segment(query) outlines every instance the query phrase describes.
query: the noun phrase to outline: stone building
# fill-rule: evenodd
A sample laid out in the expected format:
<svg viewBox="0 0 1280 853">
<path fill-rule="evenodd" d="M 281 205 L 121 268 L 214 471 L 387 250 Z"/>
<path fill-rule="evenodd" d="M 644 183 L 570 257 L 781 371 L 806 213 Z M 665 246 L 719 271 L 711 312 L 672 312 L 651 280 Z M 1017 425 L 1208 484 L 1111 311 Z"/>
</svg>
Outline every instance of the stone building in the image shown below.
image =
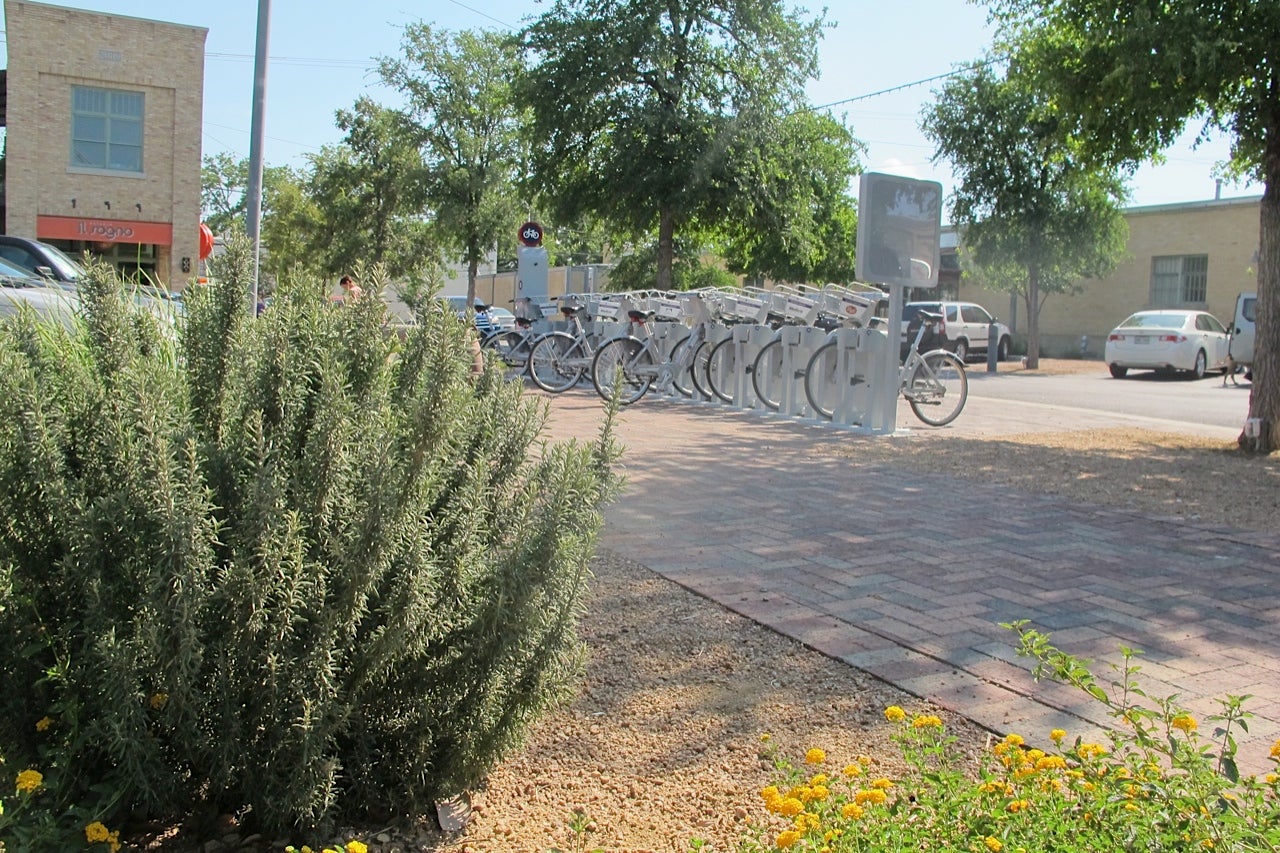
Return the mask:
<svg viewBox="0 0 1280 853">
<path fill-rule="evenodd" d="M 4 120 L 6 130 L 4 233 L 41 239 L 76 255 L 86 251 L 171 289 L 180 290 L 197 271 L 199 252 L 202 115 L 206 29 L 17 0 L 4 0 L 8 55 Z"/>
</svg>

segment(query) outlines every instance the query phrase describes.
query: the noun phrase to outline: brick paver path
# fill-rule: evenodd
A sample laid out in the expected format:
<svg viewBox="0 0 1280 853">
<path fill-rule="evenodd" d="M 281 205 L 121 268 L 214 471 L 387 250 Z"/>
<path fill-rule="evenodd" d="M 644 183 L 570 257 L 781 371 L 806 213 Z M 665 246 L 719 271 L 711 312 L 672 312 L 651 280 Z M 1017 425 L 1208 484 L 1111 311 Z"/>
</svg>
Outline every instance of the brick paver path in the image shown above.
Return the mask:
<svg viewBox="0 0 1280 853">
<path fill-rule="evenodd" d="M 1026 618 L 1068 653 L 1094 661 L 1095 674 L 1107 678 L 1122 646 L 1141 650 L 1142 684 L 1155 697 L 1177 693 L 1210 733 L 1206 718 L 1225 694 L 1252 694 L 1250 733 L 1237 733 L 1243 772 L 1272 770 L 1266 754 L 1280 731 L 1280 535 L 1188 525 L 955 479 L 929 470 L 925 451 L 914 468 L 838 460 L 812 451 L 820 443 L 894 440 L 709 406 L 647 399 L 623 411 L 619 434 L 625 448 L 626 490 L 608 510 L 603 545 L 724 606 L 996 731 L 1015 731 L 1041 744 L 1055 726 L 1092 739 L 1110 720 L 1072 689 L 1030 678 L 1031 663 L 1015 654 L 1016 636 L 998 624 Z M 553 437 L 592 437 L 601 421 L 601 403 L 592 392 L 575 390 L 552 399 Z"/>
</svg>

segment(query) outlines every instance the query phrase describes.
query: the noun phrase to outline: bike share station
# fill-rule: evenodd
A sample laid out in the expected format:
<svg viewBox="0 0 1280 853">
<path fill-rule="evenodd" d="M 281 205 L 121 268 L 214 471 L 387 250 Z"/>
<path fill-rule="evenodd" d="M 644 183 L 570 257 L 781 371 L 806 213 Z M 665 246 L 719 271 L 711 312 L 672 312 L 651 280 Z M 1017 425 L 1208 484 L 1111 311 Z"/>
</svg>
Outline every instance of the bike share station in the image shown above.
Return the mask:
<svg viewBox="0 0 1280 853">
<path fill-rule="evenodd" d="M 940 249 L 942 186 L 938 183 L 869 172 L 860 177 L 856 280 L 875 283 L 855 289 L 831 284 L 819 288 L 779 285 L 771 290 L 565 294 L 585 306 L 601 351 L 617 339 L 629 339 L 631 367 L 644 376 L 641 397 L 652 382 L 657 393 L 680 399 L 833 424 L 872 435 L 896 433 L 898 399 L 916 365 L 902 366 L 899 357 L 899 340 L 906 288 L 937 287 Z M 549 331 L 563 329 L 559 307 L 548 293 L 546 250 L 541 247 L 541 227 L 528 222 L 521 228 L 515 313 Z M 874 317 L 888 290 L 888 320 Z M 593 377 L 598 392 L 607 395 Z"/>
</svg>

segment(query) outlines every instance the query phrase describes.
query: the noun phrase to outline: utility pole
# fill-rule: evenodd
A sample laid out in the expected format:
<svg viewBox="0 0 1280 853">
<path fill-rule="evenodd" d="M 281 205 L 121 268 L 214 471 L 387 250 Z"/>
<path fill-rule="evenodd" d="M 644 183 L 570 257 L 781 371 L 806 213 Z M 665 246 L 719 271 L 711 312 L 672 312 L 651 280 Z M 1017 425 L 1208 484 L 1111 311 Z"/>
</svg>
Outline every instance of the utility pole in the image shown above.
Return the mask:
<svg viewBox="0 0 1280 853">
<path fill-rule="evenodd" d="M 255 75 L 251 121 L 250 157 L 247 196 L 246 233 L 253 245 L 253 271 L 251 311 L 256 311 L 259 300 L 260 233 L 262 192 L 264 121 L 269 34 L 270 0 L 258 0 L 258 14 L 255 61 Z"/>
</svg>

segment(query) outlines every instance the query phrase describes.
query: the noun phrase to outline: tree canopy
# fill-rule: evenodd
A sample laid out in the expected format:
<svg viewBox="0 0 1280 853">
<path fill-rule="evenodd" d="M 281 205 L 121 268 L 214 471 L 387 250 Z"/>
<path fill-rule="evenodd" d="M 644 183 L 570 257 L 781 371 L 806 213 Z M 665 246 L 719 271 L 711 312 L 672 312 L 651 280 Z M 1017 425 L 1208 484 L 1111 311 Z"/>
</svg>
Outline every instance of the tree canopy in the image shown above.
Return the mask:
<svg viewBox="0 0 1280 853">
<path fill-rule="evenodd" d="M 524 158 L 520 132 L 522 111 L 510 88 L 520 69 L 515 44 L 506 36 L 473 30 L 449 33 L 420 22 L 405 28 L 401 57 L 380 59 L 379 70 L 383 82 L 404 94 L 408 104 L 402 113 L 409 136 L 420 153 L 425 171 L 424 189 L 441 238 L 468 266 L 468 301 L 474 300 L 478 264 L 492 251 L 499 234 L 518 225 L 518 171 Z"/>
<path fill-rule="evenodd" d="M 735 194 L 750 188 L 741 178 L 745 156 L 768 138 L 758 130 L 803 105 L 803 84 L 817 73 L 816 44 L 822 19 L 810 20 L 772 0 L 625 0 L 560 0 L 519 35 L 529 68 L 519 82 L 518 100 L 530 106 L 531 163 L 538 187 L 548 192 L 555 216 L 562 221 L 575 221 L 582 213 L 595 213 L 638 236 L 657 232 L 657 287 L 670 289 L 677 230 L 721 221 L 735 205 Z M 754 187 L 756 201 L 767 203 L 769 187 Z"/>
<path fill-rule="evenodd" d="M 1280 68 L 1276 46 L 1280 41 L 1280 3 L 1260 0 L 1185 0 L 1175 3 L 1153 0 L 989 0 L 992 17 L 997 26 L 997 47 L 1010 56 L 1010 73 L 1044 95 L 1053 115 L 1079 143 L 1081 156 L 1102 163 L 1132 168 L 1166 148 L 1193 121 L 1202 122 L 1201 136 L 1222 131 L 1232 140 L 1232 174 L 1251 176 L 1264 184 L 1260 221 L 1257 325 L 1250 416 L 1263 422 L 1261 449 L 1280 448 L 1280 271 Z"/>
<path fill-rule="evenodd" d="M 923 130 L 936 146 L 936 158 L 950 160 L 959 182 L 951 201 L 952 222 L 960 229 L 970 272 L 991 288 L 1019 293 L 1026 305 L 1028 320 L 1028 365 L 1036 367 L 1039 353 L 1039 311 L 1046 295 L 1076 289 L 1081 278 L 1100 277 L 1112 271 L 1123 254 L 1128 232 L 1120 207 L 1126 196 L 1123 180 L 1114 169 L 1092 165 L 1076 156 L 1076 141 L 1051 117 L 1046 117 L 1047 103 L 1040 93 L 999 77 L 986 62 L 950 79 L 924 117 Z"/>
</svg>

